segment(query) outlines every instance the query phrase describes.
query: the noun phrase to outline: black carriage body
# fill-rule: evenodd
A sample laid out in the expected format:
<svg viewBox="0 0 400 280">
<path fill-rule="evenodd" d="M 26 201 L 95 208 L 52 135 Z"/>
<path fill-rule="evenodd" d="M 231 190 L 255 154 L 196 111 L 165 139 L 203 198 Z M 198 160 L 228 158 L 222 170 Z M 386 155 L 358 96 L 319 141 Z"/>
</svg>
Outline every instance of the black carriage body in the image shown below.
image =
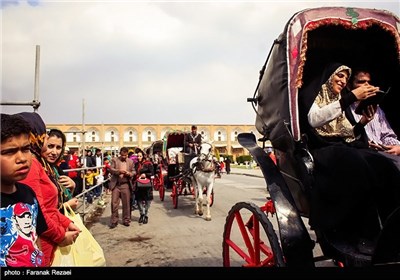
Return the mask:
<svg viewBox="0 0 400 280">
<path fill-rule="evenodd" d="M 308 203 L 303 194 L 306 190 L 308 181 L 307 174 L 299 161 L 305 157 L 302 147 L 302 135 L 299 108 L 299 100 L 302 90 L 311 80 L 328 62 L 340 62 L 351 67 L 360 65 L 365 66 L 372 70 L 374 84 L 384 89 L 391 87 L 391 93 L 387 95 L 381 105 L 394 131 L 400 136 L 400 111 L 397 107 L 400 103 L 400 86 L 398 81 L 400 76 L 400 51 L 399 18 L 390 12 L 382 10 L 359 8 L 333 7 L 321 7 L 298 12 L 287 23 L 282 34 L 274 42 L 264 66 L 264 70 L 256 93 L 257 108 L 256 127 L 266 140 L 270 140 L 275 150 L 279 167 L 286 180 L 300 212 L 304 215 L 308 216 Z"/>
<path fill-rule="evenodd" d="M 281 245 L 287 260 L 287 264 L 293 266 L 307 264 L 310 250 L 309 237 L 304 234 L 305 227 L 300 217 L 309 215 L 308 190 L 312 181 L 312 158 L 308 151 L 307 142 L 301 129 L 299 101 L 302 91 L 316 74 L 329 62 L 340 62 L 351 67 L 362 65 L 371 69 L 375 84 L 383 89 L 393 88 L 381 105 L 395 132 L 400 136 L 400 118 L 397 107 L 400 103 L 400 37 L 399 32 L 400 22 L 397 16 L 387 11 L 372 9 L 337 7 L 324 7 L 304 10 L 297 13 L 288 21 L 282 34 L 274 42 L 261 72 L 259 83 L 254 97 L 250 99 L 257 114 L 255 124 L 257 129 L 263 136 L 262 141 L 270 140 L 277 157 L 277 166 L 267 159 L 267 155 L 252 144 L 251 135 L 243 135 L 241 144 L 247 148 L 261 167 L 272 199 L 275 205 L 279 226 Z"/>
<path fill-rule="evenodd" d="M 163 151 L 163 147 L 164 141 L 162 140 L 158 140 L 154 142 L 153 142 L 149 148 L 149 153 L 150 155 L 154 155 L 158 153 L 162 153 Z"/>
<path fill-rule="evenodd" d="M 400 76 L 400 52 L 399 17 L 387 11 L 370 9 L 335 7 L 329 8 L 325 7 L 304 10 L 299 12 L 292 17 L 286 25 L 283 33 L 274 41 L 270 55 L 265 64 L 265 71 L 259 86 L 257 98 L 258 104 L 257 110 L 256 127 L 258 131 L 272 141 L 274 148 L 284 150 L 288 149 L 284 136 L 286 132 L 284 123 L 288 124 L 289 132 L 295 141 L 299 141 L 301 137 L 298 108 L 298 97 L 301 88 L 308 84 L 315 74 L 321 72 L 324 66 L 330 62 L 340 62 L 351 67 L 359 65 L 368 65 L 373 71 L 374 83 L 384 89 L 392 87 L 391 92 L 396 94 L 388 95 L 382 106 L 389 109 L 389 117 L 396 132 L 400 132 L 400 121 L 396 114 L 398 110 L 392 110 L 390 105 L 399 100 L 399 93 L 400 87 L 397 81 Z"/>
<path fill-rule="evenodd" d="M 164 158 L 163 152 L 163 148 L 164 142 L 163 140 L 157 140 L 155 141 L 154 141 L 146 151 L 146 152 L 148 155 L 153 161 L 154 163 L 155 159 L 155 155 L 158 154 L 162 154 Z"/>
</svg>

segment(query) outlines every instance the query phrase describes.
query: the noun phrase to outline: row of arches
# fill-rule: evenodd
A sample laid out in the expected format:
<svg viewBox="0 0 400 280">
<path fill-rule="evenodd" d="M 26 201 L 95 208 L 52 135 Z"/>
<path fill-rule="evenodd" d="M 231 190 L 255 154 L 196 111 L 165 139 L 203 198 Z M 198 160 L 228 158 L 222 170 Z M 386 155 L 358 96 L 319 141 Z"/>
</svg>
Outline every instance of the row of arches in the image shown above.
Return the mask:
<svg viewBox="0 0 400 280">
<path fill-rule="evenodd" d="M 174 130 L 170 127 L 166 127 L 161 130 L 160 135 L 157 135 L 157 130 L 152 127 L 145 127 L 140 133 L 135 127 L 126 127 L 121 134 L 116 127 L 109 127 L 104 130 L 104 137 L 102 131 L 95 127 L 89 127 L 83 134 L 78 127 L 72 127 L 65 131 L 67 142 L 81 142 L 84 136 L 84 141 L 88 143 L 93 142 L 98 142 L 102 141 L 107 142 L 118 142 L 121 140 L 124 142 L 137 142 L 140 140 L 143 142 L 153 142 L 157 140 L 162 139 L 167 131 Z M 212 141 L 217 141 L 221 142 L 230 141 L 236 142 L 239 133 L 244 131 L 239 127 L 233 130 L 229 133 L 225 127 L 219 127 L 210 136 L 211 132 L 207 128 L 199 129 L 198 132 L 202 135 L 203 141 L 207 142 Z"/>
</svg>

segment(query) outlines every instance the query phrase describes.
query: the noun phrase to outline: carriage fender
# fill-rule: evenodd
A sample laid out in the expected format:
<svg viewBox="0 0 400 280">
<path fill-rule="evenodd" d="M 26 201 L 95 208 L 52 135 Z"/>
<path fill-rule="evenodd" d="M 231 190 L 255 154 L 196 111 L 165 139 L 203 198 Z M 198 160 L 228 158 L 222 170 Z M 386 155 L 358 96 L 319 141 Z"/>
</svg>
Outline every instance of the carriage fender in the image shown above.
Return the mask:
<svg viewBox="0 0 400 280">
<path fill-rule="evenodd" d="M 262 148 L 258 146 L 254 135 L 250 133 L 241 133 L 238 137 L 240 144 L 246 148 L 257 162 L 264 176 L 270 196 L 274 204 L 276 212 L 280 235 L 282 249 L 288 266 L 297 267 L 315 267 L 312 250 L 315 244 L 311 239 L 305 226 L 288 187 L 278 167 Z"/>
</svg>

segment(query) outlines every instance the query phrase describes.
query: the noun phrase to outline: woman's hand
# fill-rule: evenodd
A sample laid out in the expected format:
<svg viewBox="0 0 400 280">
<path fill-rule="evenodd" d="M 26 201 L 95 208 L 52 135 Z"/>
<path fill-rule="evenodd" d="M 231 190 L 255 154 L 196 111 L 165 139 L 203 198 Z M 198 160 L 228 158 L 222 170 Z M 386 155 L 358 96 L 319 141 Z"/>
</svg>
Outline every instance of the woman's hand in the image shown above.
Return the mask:
<svg viewBox="0 0 400 280">
<path fill-rule="evenodd" d="M 363 85 L 357 88 L 352 90 L 353 94 L 356 96 L 357 100 L 363 100 L 373 96 L 377 94 L 376 93 L 379 89 L 379 87 L 376 87 L 371 85 L 363 84 Z"/>
<path fill-rule="evenodd" d="M 67 230 L 68 231 L 76 231 L 81 232 L 81 231 L 71 220 L 71 222 L 68 227 Z"/>
<path fill-rule="evenodd" d="M 66 188 L 68 188 L 72 194 L 73 190 L 74 191 L 76 185 L 74 181 L 69 177 L 64 175 L 61 175 L 59 178 L 59 183 Z"/>
<path fill-rule="evenodd" d="M 64 203 L 64 204 L 68 204 L 74 211 L 76 209 L 79 203 L 78 199 L 74 197 L 74 198 L 71 199 Z"/>
<path fill-rule="evenodd" d="M 66 231 L 65 234 L 64 238 L 62 242 L 58 244 L 61 247 L 67 246 L 73 244 L 75 242 L 76 238 L 78 238 L 80 231 Z"/>
</svg>

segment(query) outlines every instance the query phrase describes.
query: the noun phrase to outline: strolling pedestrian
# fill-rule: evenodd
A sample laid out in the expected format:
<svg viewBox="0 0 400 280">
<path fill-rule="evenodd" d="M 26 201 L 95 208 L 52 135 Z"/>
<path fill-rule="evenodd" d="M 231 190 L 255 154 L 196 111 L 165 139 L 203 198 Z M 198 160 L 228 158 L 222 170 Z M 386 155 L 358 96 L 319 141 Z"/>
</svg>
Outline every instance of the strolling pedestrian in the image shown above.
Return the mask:
<svg viewBox="0 0 400 280">
<path fill-rule="evenodd" d="M 153 199 L 153 186 L 143 187 L 138 188 L 136 187 L 135 191 L 135 195 L 140 214 L 139 223 L 148 224 L 148 214 L 151 203 Z M 136 180 L 141 179 L 146 179 L 146 178 L 151 180 L 154 174 L 154 170 L 153 165 L 151 161 L 147 159 L 145 153 L 142 151 L 138 151 L 137 155 L 138 157 L 138 161 L 135 165 L 136 175 Z"/>
<path fill-rule="evenodd" d="M 110 183 L 111 197 L 111 214 L 110 229 L 115 228 L 118 224 L 119 216 L 118 212 L 120 203 L 120 200 L 122 203 L 122 218 L 124 226 L 129 226 L 131 219 L 131 207 L 130 203 L 131 191 L 131 180 L 135 173 L 134 169 L 134 165 L 132 160 L 128 158 L 128 148 L 123 146 L 120 150 L 120 155 L 117 157 L 113 157 L 112 160 L 110 169 L 111 177 Z"/>
</svg>

